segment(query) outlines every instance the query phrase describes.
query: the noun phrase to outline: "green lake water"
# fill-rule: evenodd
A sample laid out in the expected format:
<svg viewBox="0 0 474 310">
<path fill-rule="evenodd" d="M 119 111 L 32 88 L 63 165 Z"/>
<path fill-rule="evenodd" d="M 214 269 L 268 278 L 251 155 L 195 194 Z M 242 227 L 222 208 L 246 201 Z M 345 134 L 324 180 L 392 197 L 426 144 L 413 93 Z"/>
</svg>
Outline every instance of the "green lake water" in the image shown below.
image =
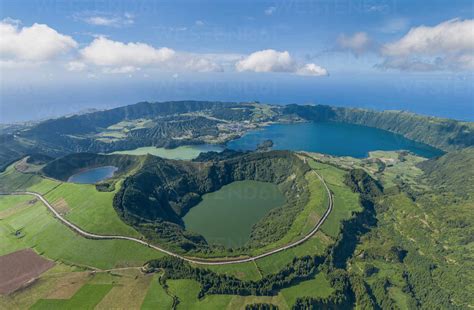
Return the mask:
<svg viewBox="0 0 474 310">
<path fill-rule="evenodd" d="M 252 226 L 268 213 L 271 209 L 283 206 L 286 200 L 284 196 L 275 184 L 255 181 L 250 180 L 234 182 L 223 187 L 218 191 L 204 195 L 201 203 L 194 207 L 185 215 L 183 219 L 187 230 L 196 232 L 204 236 L 209 243 L 221 244 L 230 247 L 243 246 L 248 240 L 251 232 Z"/>
<path fill-rule="evenodd" d="M 118 151 L 111 153 L 112 154 L 142 155 L 148 154 L 165 158 L 169 159 L 190 160 L 196 158 L 201 152 L 215 151 L 219 152 L 223 150 L 220 146 L 208 144 L 204 144 L 201 145 L 180 146 L 176 148 L 171 149 L 152 147 L 142 147 L 135 149 L 130 150 Z"/>
<path fill-rule="evenodd" d="M 386 151 L 395 150 L 407 150 L 419 155 L 427 158 L 442 155 L 443 152 L 430 146 L 407 139 L 400 135 L 383 130 L 375 128 L 344 123 L 326 122 L 310 122 L 306 123 L 286 124 L 279 124 L 271 125 L 262 129 L 249 132 L 240 138 L 229 142 L 228 147 L 232 149 L 241 150 L 253 150 L 262 142 L 270 138 L 274 143 L 273 149 L 282 150 L 305 151 L 323 153 L 339 156 L 350 156 L 358 158 L 367 157 L 370 151 L 382 150 Z"/>
</svg>

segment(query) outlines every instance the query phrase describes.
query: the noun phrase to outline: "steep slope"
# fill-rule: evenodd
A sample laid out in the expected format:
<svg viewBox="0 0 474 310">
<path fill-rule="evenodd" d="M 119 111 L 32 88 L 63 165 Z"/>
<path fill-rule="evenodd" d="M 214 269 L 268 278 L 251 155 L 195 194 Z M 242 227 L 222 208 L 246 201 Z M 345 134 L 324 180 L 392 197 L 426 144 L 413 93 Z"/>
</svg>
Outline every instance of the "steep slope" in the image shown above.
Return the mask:
<svg viewBox="0 0 474 310">
<path fill-rule="evenodd" d="M 124 221 L 134 226 L 152 240 L 156 240 L 178 246 L 182 249 L 189 250 L 206 247 L 205 242 L 199 237 L 185 232 L 182 218 L 189 209 L 197 205 L 201 200 L 202 195 L 218 190 L 223 186 L 235 181 L 252 180 L 275 183 L 286 196 L 287 202 L 282 213 L 282 218 L 290 224 L 300 209 L 304 207 L 308 193 L 304 175 L 309 170 L 309 166 L 292 153 L 283 151 L 241 154 L 223 160 L 200 162 L 191 162 L 168 160 L 152 156 L 148 156 L 142 168 L 136 173 L 126 179 L 121 189 L 114 198 L 114 206 Z M 271 239 L 278 238 L 278 234 L 282 235 L 286 232 L 276 229 Z"/>
</svg>

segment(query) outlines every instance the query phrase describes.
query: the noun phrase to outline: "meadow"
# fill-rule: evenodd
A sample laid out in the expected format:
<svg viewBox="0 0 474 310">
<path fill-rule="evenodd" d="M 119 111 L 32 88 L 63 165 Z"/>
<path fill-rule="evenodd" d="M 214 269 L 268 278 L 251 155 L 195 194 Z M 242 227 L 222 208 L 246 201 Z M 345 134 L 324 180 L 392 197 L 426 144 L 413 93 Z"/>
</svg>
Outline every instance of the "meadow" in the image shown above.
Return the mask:
<svg viewBox="0 0 474 310">
<path fill-rule="evenodd" d="M 8 215 L 0 220 L 0 255 L 7 254 L 23 248 L 30 248 L 50 259 L 73 265 L 105 269 L 127 266 L 140 266 L 148 260 L 154 258 L 161 257 L 163 254 L 134 242 L 125 240 L 92 240 L 79 236 L 55 219 L 43 204 L 38 201 L 25 207 L 20 207 L 25 203 L 32 200 L 32 196 L 25 195 L 12 198 L 5 196 L 0 196 L 0 203 L 3 213 L 8 211 Z"/>
</svg>

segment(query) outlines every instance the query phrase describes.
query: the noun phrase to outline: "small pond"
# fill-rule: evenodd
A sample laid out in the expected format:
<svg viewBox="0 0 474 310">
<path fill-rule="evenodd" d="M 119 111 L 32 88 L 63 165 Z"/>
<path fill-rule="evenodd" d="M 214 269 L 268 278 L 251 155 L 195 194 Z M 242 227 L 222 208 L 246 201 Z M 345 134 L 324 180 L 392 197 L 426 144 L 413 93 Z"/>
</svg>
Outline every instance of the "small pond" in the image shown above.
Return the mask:
<svg viewBox="0 0 474 310">
<path fill-rule="evenodd" d="M 101 167 L 93 168 L 84 170 L 73 175 L 69 177 L 68 182 L 84 184 L 94 184 L 96 183 L 112 177 L 118 168 L 113 166 L 105 166 Z"/>
</svg>

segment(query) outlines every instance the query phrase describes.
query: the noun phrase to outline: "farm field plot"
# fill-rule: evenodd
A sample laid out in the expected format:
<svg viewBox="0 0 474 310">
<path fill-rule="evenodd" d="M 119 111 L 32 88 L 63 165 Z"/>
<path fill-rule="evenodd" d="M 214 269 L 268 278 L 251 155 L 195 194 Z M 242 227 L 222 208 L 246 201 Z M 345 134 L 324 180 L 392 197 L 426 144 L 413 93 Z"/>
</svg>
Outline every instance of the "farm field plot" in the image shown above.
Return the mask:
<svg viewBox="0 0 474 310">
<path fill-rule="evenodd" d="M 92 240 L 81 237 L 59 222 L 53 217 L 42 203 L 38 202 L 17 212 L 0 221 L 0 255 L 8 254 L 17 250 L 27 248 L 33 248 L 38 252 L 47 257 L 54 260 L 59 260 L 66 263 L 83 266 L 89 266 L 97 268 L 111 268 L 119 266 L 140 266 L 149 259 L 161 257 L 161 253 L 131 241 L 121 240 Z M 8 196 L 0 196 L 0 206 L 8 202 Z M 27 201 L 32 200 L 30 195 L 17 196 Z"/>
<path fill-rule="evenodd" d="M 43 309 L 47 310 L 56 309 L 94 309 L 97 304 L 101 301 L 108 292 L 112 289 L 113 285 L 109 284 L 86 284 L 70 299 L 41 299 L 29 309 Z"/>
<path fill-rule="evenodd" d="M 8 294 L 32 282 L 41 274 L 54 266 L 54 262 L 46 260 L 30 249 L 26 249 L 0 256 L 0 294 Z"/>
</svg>

